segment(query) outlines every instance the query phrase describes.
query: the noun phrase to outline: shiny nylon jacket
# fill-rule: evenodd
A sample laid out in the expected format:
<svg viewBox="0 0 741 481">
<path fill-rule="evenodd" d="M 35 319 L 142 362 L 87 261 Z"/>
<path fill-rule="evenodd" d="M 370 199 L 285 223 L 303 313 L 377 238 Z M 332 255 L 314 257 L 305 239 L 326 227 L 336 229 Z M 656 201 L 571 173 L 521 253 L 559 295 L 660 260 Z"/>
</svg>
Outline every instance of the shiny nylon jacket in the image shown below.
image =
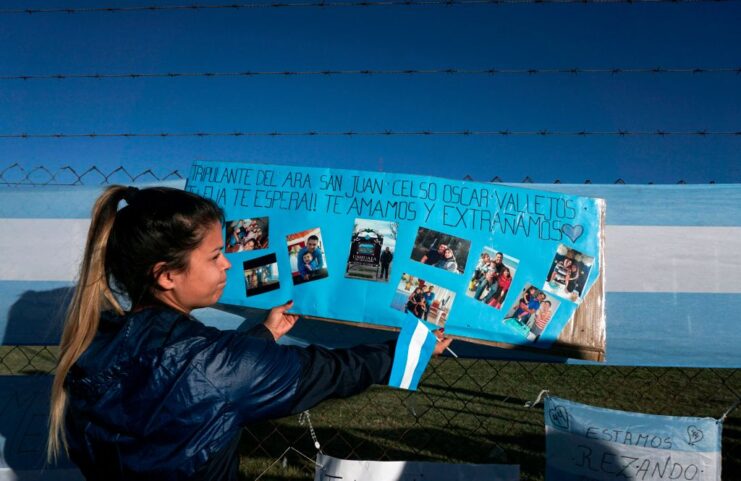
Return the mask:
<svg viewBox="0 0 741 481">
<path fill-rule="evenodd" d="M 71 460 L 77 464 L 88 480 L 233 480 L 237 478 L 239 437 L 245 425 L 300 412 L 329 397 L 344 397 L 361 391 L 373 383 L 387 382 L 391 364 L 393 343 L 334 350 L 316 347 L 302 348 L 277 345 L 270 332 L 261 324 L 247 332 L 223 331 L 206 326 L 191 317 L 165 307 L 155 307 L 122 316 L 104 312 L 95 340 L 68 373 L 65 384 L 69 398 L 65 421 Z"/>
</svg>

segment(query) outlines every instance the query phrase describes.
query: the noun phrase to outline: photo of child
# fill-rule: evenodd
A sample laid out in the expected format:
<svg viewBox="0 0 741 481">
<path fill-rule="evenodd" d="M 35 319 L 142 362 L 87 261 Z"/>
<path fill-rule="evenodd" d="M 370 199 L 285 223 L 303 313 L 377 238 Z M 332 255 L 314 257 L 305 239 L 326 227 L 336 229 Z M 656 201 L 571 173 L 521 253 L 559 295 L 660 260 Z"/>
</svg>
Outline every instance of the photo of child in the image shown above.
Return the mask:
<svg viewBox="0 0 741 481">
<path fill-rule="evenodd" d="M 328 277 L 328 273 L 325 254 L 323 248 L 321 233 L 319 228 L 316 228 L 292 234 L 287 236 L 287 245 L 292 272 L 292 277 L 294 285 L 298 285 L 304 283 Z"/>
<path fill-rule="evenodd" d="M 470 247 L 470 241 L 450 235 L 420 227 L 417 234 L 412 253 L 411 259 L 453 273 L 462 274 L 465 270 Z"/>
<path fill-rule="evenodd" d="M 262 249 L 268 248 L 268 217 L 235 220 L 226 222 L 225 249 L 225 253 L 232 253 Z"/>
<path fill-rule="evenodd" d="M 246 286 L 246 295 L 249 297 L 275 290 L 280 288 L 278 266 L 275 254 L 271 254 L 243 262 L 243 267 Z"/>
<path fill-rule="evenodd" d="M 582 293 L 594 262 L 594 258 L 585 255 L 562 244 L 558 247 L 543 287 L 542 289 L 574 302 L 581 302 Z"/>
<path fill-rule="evenodd" d="M 538 341 L 561 303 L 556 297 L 552 296 L 530 284 L 527 284 L 520 294 L 519 298 L 513 303 L 503 320 L 503 323 L 516 332 L 534 343 Z"/>
<path fill-rule="evenodd" d="M 496 309 L 500 309 L 505 300 L 519 263 L 517 259 L 490 248 L 485 248 L 480 256 L 473 275 L 468 285 L 466 295 Z"/>
<path fill-rule="evenodd" d="M 398 226 L 397 222 L 361 219 L 355 219 L 345 277 L 354 279 L 371 280 L 381 282 L 388 282 L 389 273 L 395 251 Z"/>
<path fill-rule="evenodd" d="M 403 312 L 409 312 L 417 318 L 434 324 L 440 327 L 444 326 L 448 318 L 455 296 L 454 292 L 408 274 L 403 274 L 398 285 L 390 307 Z"/>
</svg>

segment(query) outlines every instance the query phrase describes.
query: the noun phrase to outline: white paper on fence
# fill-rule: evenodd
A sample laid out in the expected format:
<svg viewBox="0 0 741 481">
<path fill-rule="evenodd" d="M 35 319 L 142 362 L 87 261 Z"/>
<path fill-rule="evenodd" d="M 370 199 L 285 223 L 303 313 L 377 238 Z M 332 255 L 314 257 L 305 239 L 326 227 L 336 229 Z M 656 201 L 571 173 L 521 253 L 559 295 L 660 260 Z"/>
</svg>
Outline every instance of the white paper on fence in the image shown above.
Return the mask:
<svg viewBox="0 0 741 481">
<path fill-rule="evenodd" d="M 547 397 L 545 403 L 546 445 L 546 480 L 551 481 L 578 481 L 584 479 L 599 481 L 626 479 L 646 481 L 674 480 L 697 481 L 721 481 L 721 423 L 712 418 L 666 416 L 635 413 L 595 407 L 555 397 Z"/>
<path fill-rule="evenodd" d="M 427 481 L 517 481 L 521 478 L 519 465 L 482 464 L 457 464 L 409 461 L 367 461 L 345 460 L 318 453 L 315 481 L 413 481 L 423 479 Z"/>
</svg>

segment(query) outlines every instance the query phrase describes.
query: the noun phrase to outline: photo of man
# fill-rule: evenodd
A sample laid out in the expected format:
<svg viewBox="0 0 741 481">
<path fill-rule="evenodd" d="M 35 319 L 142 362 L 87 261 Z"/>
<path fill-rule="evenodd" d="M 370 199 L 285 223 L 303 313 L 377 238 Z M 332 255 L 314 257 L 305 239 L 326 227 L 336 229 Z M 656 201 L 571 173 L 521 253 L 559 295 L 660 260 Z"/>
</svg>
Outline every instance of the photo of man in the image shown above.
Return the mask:
<svg viewBox="0 0 741 481">
<path fill-rule="evenodd" d="M 321 279 L 328 277 L 328 273 L 325 255 L 322 249 L 321 233 L 319 228 L 303 231 L 287 236 L 287 244 L 292 270 L 292 278 L 295 286 L 296 285 Z"/>
<path fill-rule="evenodd" d="M 355 279 L 382 282 L 388 282 L 389 273 L 393 260 L 398 228 L 397 222 L 363 219 L 357 218 L 354 223 L 353 231 L 350 241 L 350 250 L 346 266 L 345 277 Z"/>
</svg>

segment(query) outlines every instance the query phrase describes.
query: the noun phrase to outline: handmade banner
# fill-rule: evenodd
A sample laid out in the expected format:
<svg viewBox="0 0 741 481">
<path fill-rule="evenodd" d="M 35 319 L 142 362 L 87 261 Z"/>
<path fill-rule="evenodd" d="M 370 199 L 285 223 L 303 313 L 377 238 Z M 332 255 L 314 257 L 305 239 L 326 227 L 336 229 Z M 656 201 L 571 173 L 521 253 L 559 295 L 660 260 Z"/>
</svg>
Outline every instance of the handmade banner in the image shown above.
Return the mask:
<svg viewBox="0 0 741 481">
<path fill-rule="evenodd" d="M 546 452 L 546 480 L 557 481 L 636 479 L 642 481 L 665 480 L 704 481 L 721 481 L 721 422 L 712 418 L 679 417 L 641 414 L 594 407 L 555 397 L 546 397 L 545 402 Z"/>
<path fill-rule="evenodd" d="M 233 265 L 221 303 L 267 308 L 291 298 L 295 300 L 295 311 L 309 316 L 389 328 L 401 328 L 400 316 L 391 315 L 389 309 L 412 314 L 432 327 L 444 327 L 449 335 L 502 346 L 512 346 L 571 357 L 603 360 L 605 345 L 603 266 L 603 200 L 490 184 L 407 175 L 332 169 L 209 162 L 200 162 L 193 165 L 185 189 L 215 200 L 226 213 L 225 250 Z"/>
<path fill-rule="evenodd" d="M 516 481 L 520 480 L 519 465 L 477 464 L 455 464 L 403 461 L 361 461 L 340 459 L 319 453 L 316 460 L 315 481 L 332 481 L 341 480 L 368 481 L 387 480 L 410 481 L 416 480 L 435 481 L 465 480 L 470 481 Z"/>
</svg>

